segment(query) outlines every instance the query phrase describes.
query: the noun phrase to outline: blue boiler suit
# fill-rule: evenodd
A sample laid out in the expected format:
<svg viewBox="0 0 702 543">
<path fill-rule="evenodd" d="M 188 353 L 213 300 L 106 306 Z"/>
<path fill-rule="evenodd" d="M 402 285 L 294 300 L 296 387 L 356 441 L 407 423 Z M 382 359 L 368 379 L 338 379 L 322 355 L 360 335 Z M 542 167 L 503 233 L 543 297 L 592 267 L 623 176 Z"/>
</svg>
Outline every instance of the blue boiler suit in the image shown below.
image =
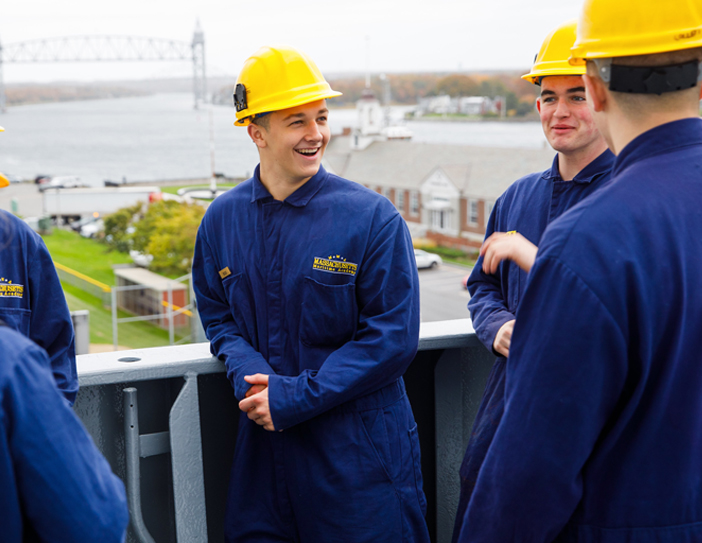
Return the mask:
<svg viewBox="0 0 702 543">
<path fill-rule="evenodd" d="M 87 432 L 56 388 L 46 353 L 29 340 L 10 328 L 0 325 L 0 454 L 0 540 L 5 543 L 43 542 L 60 543 L 86 542 L 117 543 L 124 541 L 128 519 L 128 515 L 124 485 L 111 471 L 110 466 L 96 448 Z"/>
<path fill-rule="evenodd" d="M 575 542 L 579 543 L 660 542 L 690 543 L 702 541 L 702 365 L 699 360 L 702 352 L 702 211 L 702 119 L 687 119 L 656 127 L 631 141 L 615 159 L 611 183 L 555 221 L 545 232 L 519 309 L 506 374 L 505 411 L 482 468 L 461 530 L 461 542 Z"/>
<path fill-rule="evenodd" d="M 489 220 L 486 231 L 486 239 L 495 232 L 517 231 L 537 246 L 548 224 L 579 202 L 609 182 L 614 155 L 607 149 L 569 181 L 564 181 L 560 175 L 557 154 L 550 169 L 523 177 L 510 186 L 497 201 Z M 526 286 L 527 274 L 513 262 L 506 260 L 501 262 L 496 273 L 491 275 L 482 271 L 483 258 L 480 256 L 468 280 L 468 286 L 471 296 L 468 306 L 478 338 L 492 353 L 495 336 L 502 325 L 514 319 Z M 506 359 L 498 355 L 490 374 L 460 471 L 461 493 L 453 538 L 455 543 L 482 464 L 504 410 L 504 390 Z"/>
<path fill-rule="evenodd" d="M 70 404 L 74 403 L 78 388 L 75 357 L 73 325 L 62 288 L 50 255 L 42 239 L 22 221 L 10 213 L 0 210 L 0 318 L 5 324 L 21 333 L 36 343 L 48 353 L 54 378 L 58 387 Z"/>
<path fill-rule="evenodd" d="M 258 167 L 253 177 L 212 202 L 199 229 L 192 274 L 200 313 L 213 353 L 224 361 L 237 399 L 243 399 L 249 387 L 243 376 L 258 373 L 269 374 L 269 405 L 276 432 L 268 432 L 240 413 L 239 431 L 230 483 L 225 532 L 227 541 L 380 542 L 428 542 L 416 425 L 401 377 L 417 352 L 419 323 L 418 278 L 409 233 L 403 220 L 388 200 L 362 186 L 327 173 L 323 168 L 283 202 L 273 199 L 260 181 Z"/>
</svg>

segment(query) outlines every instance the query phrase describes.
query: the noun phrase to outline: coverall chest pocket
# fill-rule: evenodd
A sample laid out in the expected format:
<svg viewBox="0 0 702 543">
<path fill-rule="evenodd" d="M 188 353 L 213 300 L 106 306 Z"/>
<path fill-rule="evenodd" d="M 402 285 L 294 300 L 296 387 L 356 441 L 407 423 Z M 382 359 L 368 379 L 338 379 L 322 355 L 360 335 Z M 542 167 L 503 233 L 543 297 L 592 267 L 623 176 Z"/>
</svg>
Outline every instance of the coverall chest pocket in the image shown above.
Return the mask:
<svg viewBox="0 0 702 543">
<path fill-rule="evenodd" d="M 22 334 L 26 337 L 29 337 L 31 316 L 31 310 L 23 308 L 0 308 L 0 319 L 10 328 Z"/>
<path fill-rule="evenodd" d="M 329 285 L 320 283 L 309 277 L 304 277 L 302 311 L 300 322 L 300 337 L 303 343 L 310 346 L 339 346 L 351 340 L 355 332 L 357 317 L 357 310 L 355 298 L 355 287 L 353 283 L 338 285 Z"/>
</svg>

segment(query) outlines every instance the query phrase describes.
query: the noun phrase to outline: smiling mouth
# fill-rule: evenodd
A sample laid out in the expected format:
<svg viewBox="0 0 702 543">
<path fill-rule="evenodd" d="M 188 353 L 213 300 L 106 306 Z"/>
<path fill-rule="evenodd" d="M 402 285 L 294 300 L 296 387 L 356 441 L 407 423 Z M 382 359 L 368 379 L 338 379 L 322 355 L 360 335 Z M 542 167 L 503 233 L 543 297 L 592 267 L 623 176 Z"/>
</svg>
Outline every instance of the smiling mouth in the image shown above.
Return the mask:
<svg viewBox="0 0 702 543">
<path fill-rule="evenodd" d="M 296 152 L 304 156 L 306 156 L 310 157 L 314 156 L 319 152 L 320 148 L 315 148 L 313 149 L 295 149 Z"/>
</svg>

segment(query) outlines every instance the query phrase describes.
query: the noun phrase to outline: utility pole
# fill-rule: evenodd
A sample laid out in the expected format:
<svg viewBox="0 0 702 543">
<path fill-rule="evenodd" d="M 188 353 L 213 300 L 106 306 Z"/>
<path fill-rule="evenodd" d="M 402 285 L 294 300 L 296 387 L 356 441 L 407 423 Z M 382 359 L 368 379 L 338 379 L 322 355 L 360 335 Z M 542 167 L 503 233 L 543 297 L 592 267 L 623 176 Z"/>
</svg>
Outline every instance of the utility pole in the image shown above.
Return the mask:
<svg viewBox="0 0 702 543">
<path fill-rule="evenodd" d="M 207 102 L 207 91 L 205 61 L 205 46 L 204 35 L 198 19 L 193 36 L 192 47 L 193 73 L 194 108 L 198 109 L 200 105 Z"/>
<path fill-rule="evenodd" d="M 6 113 L 6 99 L 4 82 L 3 69 L 3 49 L 0 41 L 0 113 Z"/>
</svg>

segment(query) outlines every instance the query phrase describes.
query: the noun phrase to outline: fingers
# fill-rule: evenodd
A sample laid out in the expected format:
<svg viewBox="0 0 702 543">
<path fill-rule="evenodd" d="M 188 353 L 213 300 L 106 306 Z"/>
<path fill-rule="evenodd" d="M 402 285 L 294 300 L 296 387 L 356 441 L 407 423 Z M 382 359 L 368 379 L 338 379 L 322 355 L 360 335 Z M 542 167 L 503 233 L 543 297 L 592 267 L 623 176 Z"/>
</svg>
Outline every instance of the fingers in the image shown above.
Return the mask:
<svg viewBox="0 0 702 543">
<path fill-rule="evenodd" d="M 493 345 L 495 351 L 503 356 L 508 357 L 511 344 L 511 338 L 514 326 L 515 319 L 508 321 L 501 326 L 496 335 Z"/>
<path fill-rule="evenodd" d="M 249 398 L 249 397 L 262 391 L 266 388 L 266 385 L 254 385 L 249 388 L 245 395 L 245 398 Z"/>
<path fill-rule="evenodd" d="M 254 385 L 268 385 L 269 377 L 268 375 L 257 373 L 258 374 L 244 376 L 244 380 L 248 383 Z"/>
<path fill-rule="evenodd" d="M 480 254 L 483 258 L 482 268 L 485 273 L 490 274 L 496 273 L 499 265 L 503 260 L 511 260 L 526 272 L 530 271 L 536 256 L 537 247 L 521 235 L 515 232 L 502 233 L 497 233 L 491 234 L 481 248 Z"/>
</svg>

